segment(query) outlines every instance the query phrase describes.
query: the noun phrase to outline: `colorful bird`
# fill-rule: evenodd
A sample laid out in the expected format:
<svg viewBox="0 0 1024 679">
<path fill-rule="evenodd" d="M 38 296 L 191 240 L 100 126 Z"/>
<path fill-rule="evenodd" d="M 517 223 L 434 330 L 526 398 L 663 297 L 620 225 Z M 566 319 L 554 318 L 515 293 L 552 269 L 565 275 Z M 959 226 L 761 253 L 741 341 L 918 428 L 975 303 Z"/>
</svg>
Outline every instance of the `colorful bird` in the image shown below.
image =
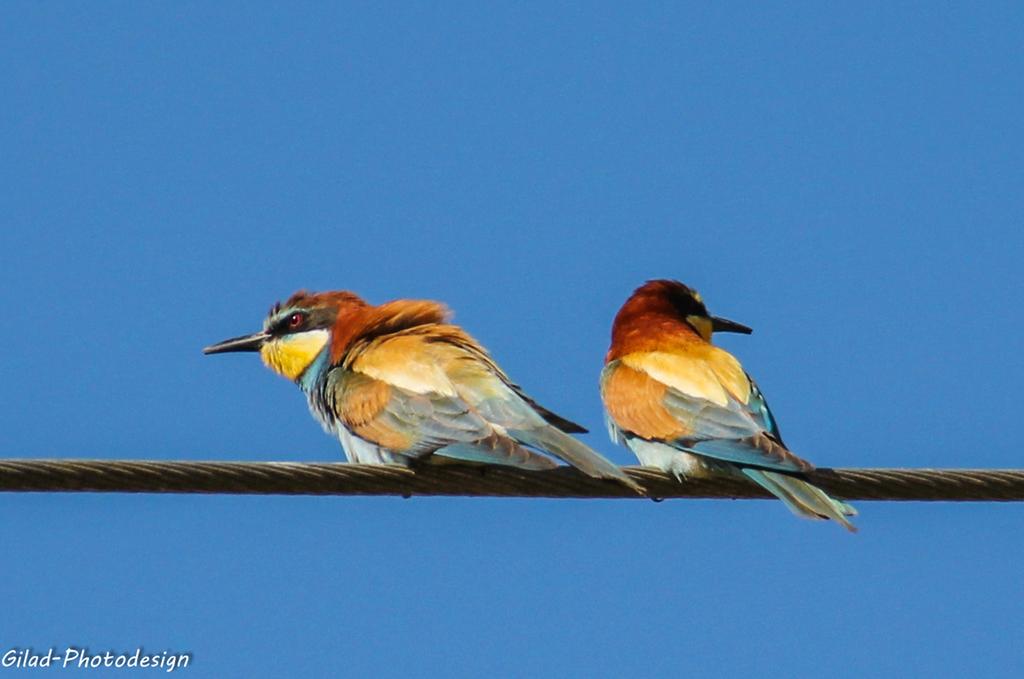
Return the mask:
<svg viewBox="0 0 1024 679">
<path fill-rule="evenodd" d="M 601 376 L 601 390 L 611 439 L 630 448 L 642 463 L 675 475 L 678 479 L 718 472 L 742 473 L 782 500 L 798 516 L 833 519 L 851 531 L 857 530 L 845 517 L 857 514 L 851 506 L 832 498 L 802 477 L 814 467 L 786 449 L 775 420 L 759 389 L 734 356 L 710 343 L 714 331 L 750 334 L 750 327 L 709 315 L 699 294 L 680 282 L 654 279 L 635 290 L 614 318 L 611 344 Z"/>
<path fill-rule="evenodd" d="M 614 479 L 641 493 L 642 488 L 618 467 L 568 434 L 587 431 L 536 403 L 505 375 L 483 347 L 461 328 L 448 323 L 449 313 L 443 305 L 432 301 L 396 300 L 375 307 L 347 291 L 312 293 L 301 291 L 271 309 L 260 332 L 205 347 L 204 353 L 259 352 L 266 366 L 297 384 L 306 394 L 311 411 L 328 432 L 338 436 L 350 463 L 390 463 L 409 464 L 434 454 L 458 460 L 506 465 L 527 469 L 549 469 L 557 463 L 529 448 L 552 454 L 594 477 Z"/>
</svg>

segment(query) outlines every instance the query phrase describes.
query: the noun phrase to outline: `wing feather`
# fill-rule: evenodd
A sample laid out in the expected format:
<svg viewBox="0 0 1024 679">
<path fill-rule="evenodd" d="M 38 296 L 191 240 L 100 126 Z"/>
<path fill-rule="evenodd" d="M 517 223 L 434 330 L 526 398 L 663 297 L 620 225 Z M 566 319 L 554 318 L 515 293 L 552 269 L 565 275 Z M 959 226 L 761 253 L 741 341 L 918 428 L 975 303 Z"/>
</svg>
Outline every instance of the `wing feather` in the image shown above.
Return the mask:
<svg viewBox="0 0 1024 679">
<path fill-rule="evenodd" d="M 556 465 L 551 459 L 529 450 L 507 433 L 506 429 L 547 426 L 544 418 L 511 387 L 502 374 L 491 369 L 492 361 L 483 362 L 457 344 L 430 341 L 438 332 L 428 327 L 419 327 L 402 333 L 376 338 L 360 345 L 355 354 L 330 370 L 323 388 L 323 399 L 340 418 L 350 437 L 366 446 L 376 446 L 401 458 L 418 458 L 435 453 L 457 459 L 504 464 L 530 469 L 544 469 Z"/>
<path fill-rule="evenodd" d="M 692 425 L 668 410 L 665 399 L 668 387 L 648 374 L 617 360 L 608 364 L 602 372 L 601 379 L 602 397 L 611 420 L 619 429 L 626 430 L 646 439 L 675 439 L 693 433 Z"/>
<path fill-rule="evenodd" d="M 812 466 L 786 449 L 777 435 L 777 427 L 761 393 L 743 370 L 738 361 L 724 350 L 709 345 L 687 353 L 653 352 L 636 352 L 608 364 L 606 372 L 614 368 L 613 378 L 618 379 L 628 376 L 630 388 L 603 390 L 606 408 L 619 427 L 648 440 L 660 440 L 680 449 L 735 463 L 789 471 L 809 471 Z M 641 374 L 662 388 L 660 395 L 656 388 L 645 384 L 635 375 L 623 372 L 624 368 Z M 667 414 L 682 433 L 673 433 L 662 418 Z M 646 419 L 637 418 L 636 412 L 644 413 Z"/>
<path fill-rule="evenodd" d="M 547 468 L 552 462 L 523 446 L 531 447 L 563 459 L 591 476 L 615 479 L 639 491 L 641 487 L 605 458 L 562 431 L 575 425 L 534 406 L 473 340 L 456 326 L 426 325 L 362 342 L 328 373 L 323 400 L 335 404 L 345 427 L 362 439 L 399 454 L 414 458 L 436 453 L 464 460 L 483 461 L 534 469 Z M 346 411 L 350 403 L 354 409 L 351 414 Z"/>
</svg>

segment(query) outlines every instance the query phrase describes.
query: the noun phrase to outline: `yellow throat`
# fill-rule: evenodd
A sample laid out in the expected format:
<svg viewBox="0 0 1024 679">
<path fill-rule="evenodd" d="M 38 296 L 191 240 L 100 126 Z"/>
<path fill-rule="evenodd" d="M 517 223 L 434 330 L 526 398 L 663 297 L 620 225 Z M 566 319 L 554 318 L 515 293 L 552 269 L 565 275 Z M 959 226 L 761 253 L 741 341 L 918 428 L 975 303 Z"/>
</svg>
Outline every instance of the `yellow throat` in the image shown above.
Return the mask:
<svg viewBox="0 0 1024 679">
<path fill-rule="evenodd" d="M 266 366 L 290 380 L 295 381 L 315 359 L 323 349 L 329 340 L 329 331 L 322 329 L 317 329 L 285 336 L 267 342 L 261 347 L 260 352 L 261 357 Z"/>
<path fill-rule="evenodd" d="M 710 342 L 712 334 L 713 326 L 711 319 L 703 316 L 691 315 L 686 317 L 687 322 L 693 327 L 704 340 Z"/>
</svg>

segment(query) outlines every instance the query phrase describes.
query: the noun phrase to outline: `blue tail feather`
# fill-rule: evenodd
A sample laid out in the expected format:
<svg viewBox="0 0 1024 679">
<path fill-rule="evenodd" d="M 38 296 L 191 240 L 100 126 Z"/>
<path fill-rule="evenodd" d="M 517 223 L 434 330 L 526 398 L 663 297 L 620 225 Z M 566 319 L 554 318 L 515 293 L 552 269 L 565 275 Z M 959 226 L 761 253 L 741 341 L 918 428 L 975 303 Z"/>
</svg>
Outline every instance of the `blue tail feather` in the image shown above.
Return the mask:
<svg viewBox="0 0 1024 679">
<path fill-rule="evenodd" d="M 435 451 L 435 455 L 457 460 L 509 466 L 530 470 L 552 469 L 558 466 L 552 459 L 526 449 L 510 439 L 496 435 L 482 440 L 470 443 L 457 443 L 448 445 Z"/>
<path fill-rule="evenodd" d="M 845 518 L 856 515 L 856 511 L 852 506 L 832 498 L 819 488 L 804 480 L 785 474 L 760 469 L 739 468 L 744 474 L 784 502 L 795 515 L 816 519 L 827 518 L 835 520 L 851 532 L 856 532 L 856 527 Z"/>
<path fill-rule="evenodd" d="M 508 434 L 523 444 L 545 451 L 565 461 L 590 476 L 615 480 L 627 486 L 639 494 L 644 494 L 643 487 L 627 475 L 623 470 L 589 447 L 554 426 L 546 425 L 531 429 L 509 429 Z"/>
</svg>

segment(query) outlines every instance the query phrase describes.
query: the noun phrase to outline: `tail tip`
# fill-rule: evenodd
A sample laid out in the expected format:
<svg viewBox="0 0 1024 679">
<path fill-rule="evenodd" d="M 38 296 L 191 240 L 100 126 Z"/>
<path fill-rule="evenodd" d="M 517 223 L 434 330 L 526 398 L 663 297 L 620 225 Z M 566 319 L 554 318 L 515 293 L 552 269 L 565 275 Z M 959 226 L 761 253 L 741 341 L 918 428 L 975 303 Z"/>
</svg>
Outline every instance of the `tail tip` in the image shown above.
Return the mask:
<svg viewBox="0 0 1024 679">
<path fill-rule="evenodd" d="M 647 496 L 647 492 L 646 488 L 623 471 L 622 473 L 622 477 L 616 477 L 617 480 L 624 485 L 634 491 L 639 495 L 645 497 Z"/>
</svg>

